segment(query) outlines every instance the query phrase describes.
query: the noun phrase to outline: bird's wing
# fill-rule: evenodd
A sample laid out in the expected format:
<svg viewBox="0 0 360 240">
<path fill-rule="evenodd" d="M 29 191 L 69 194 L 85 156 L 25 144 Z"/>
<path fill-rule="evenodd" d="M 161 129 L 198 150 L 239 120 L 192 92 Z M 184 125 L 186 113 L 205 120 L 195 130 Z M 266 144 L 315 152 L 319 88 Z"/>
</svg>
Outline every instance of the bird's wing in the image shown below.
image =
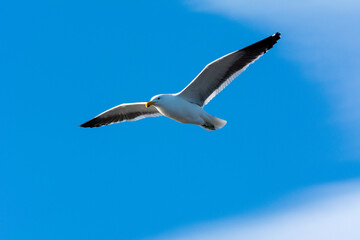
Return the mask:
<svg viewBox="0 0 360 240">
<path fill-rule="evenodd" d="M 271 48 L 280 38 L 280 33 L 276 33 L 269 37 L 242 49 L 226 55 L 208 64 L 192 82 L 181 91 L 178 95 L 188 101 L 196 104 L 200 106 L 206 105 L 214 97 L 220 92 L 241 73 L 252 63 L 254 62 Z"/>
<path fill-rule="evenodd" d="M 144 118 L 149 117 L 153 117 L 162 116 L 162 114 L 153 106 L 146 108 L 146 102 L 140 102 L 136 103 L 127 103 L 119 105 L 108 110 L 100 114 L 94 118 L 80 125 L 80 127 L 88 128 L 103 126 L 124 121 L 128 120 L 129 121 L 135 121 Z"/>
</svg>

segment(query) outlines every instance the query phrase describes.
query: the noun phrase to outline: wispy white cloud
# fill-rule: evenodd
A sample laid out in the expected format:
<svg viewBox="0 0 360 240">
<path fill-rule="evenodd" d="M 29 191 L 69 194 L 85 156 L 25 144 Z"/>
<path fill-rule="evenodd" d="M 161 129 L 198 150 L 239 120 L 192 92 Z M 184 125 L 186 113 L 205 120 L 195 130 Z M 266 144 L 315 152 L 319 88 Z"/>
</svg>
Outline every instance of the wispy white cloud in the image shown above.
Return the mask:
<svg viewBox="0 0 360 240">
<path fill-rule="evenodd" d="M 344 239 L 349 240 L 356 240 L 360 239 L 360 181 L 351 181 L 351 182 L 332 184 L 317 187 L 294 195 L 285 202 L 275 207 L 275 210 L 269 211 L 265 213 L 241 218 L 234 218 L 222 221 L 203 224 L 186 229 L 161 236 L 152 240 L 215 240 L 221 239 L 232 240 L 244 239 L 249 240 L 301 240 L 305 239 L 310 240 L 317 240 L 321 239 L 334 240 Z"/>
<path fill-rule="evenodd" d="M 283 33 L 283 40 L 284 56 L 299 62 L 310 78 L 316 79 L 324 90 L 334 110 L 334 120 L 344 128 L 357 150 L 360 145 L 360 59 L 360 47 L 358 47 L 360 40 L 360 32 L 357 25 L 360 21 L 360 2 L 353 0 L 336 1 L 320 0 L 306 0 L 300 1 L 278 0 L 269 1 L 263 0 L 242 1 L 236 0 L 192 0 L 187 2 L 194 10 L 218 13 L 238 21 L 246 21 L 254 26 L 268 32 L 279 31 Z"/>
</svg>

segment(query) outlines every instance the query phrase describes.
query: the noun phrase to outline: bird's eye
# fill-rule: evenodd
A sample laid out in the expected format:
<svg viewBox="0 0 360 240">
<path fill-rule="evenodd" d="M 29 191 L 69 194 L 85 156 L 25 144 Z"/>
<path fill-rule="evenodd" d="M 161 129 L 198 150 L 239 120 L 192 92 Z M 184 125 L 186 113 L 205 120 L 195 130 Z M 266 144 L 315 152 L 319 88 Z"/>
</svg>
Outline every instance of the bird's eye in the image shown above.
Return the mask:
<svg viewBox="0 0 360 240">
<path fill-rule="evenodd" d="M 159 100 L 160 98 L 161 97 L 156 98 Z"/>
</svg>

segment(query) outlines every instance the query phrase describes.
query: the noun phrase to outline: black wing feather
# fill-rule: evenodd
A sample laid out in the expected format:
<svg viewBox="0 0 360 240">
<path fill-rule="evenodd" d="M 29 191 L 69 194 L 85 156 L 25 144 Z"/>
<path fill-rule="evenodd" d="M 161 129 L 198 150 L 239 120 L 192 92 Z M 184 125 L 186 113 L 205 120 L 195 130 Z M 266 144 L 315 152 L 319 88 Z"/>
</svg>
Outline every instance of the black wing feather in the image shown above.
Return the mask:
<svg viewBox="0 0 360 240">
<path fill-rule="evenodd" d="M 158 112 L 156 108 L 152 106 L 146 109 L 145 102 L 139 102 L 141 103 L 122 104 L 106 111 L 100 114 L 94 118 L 80 125 L 80 127 L 88 128 L 97 127 L 103 126 L 128 120 L 129 121 L 134 121 L 143 118 L 148 117 L 152 117 L 161 116 L 162 114 Z"/>
<path fill-rule="evenodd" d="M 280 38 L 280 32 L 262 40 L 244 48 L 224 56 L 207 65 L 197 77 L 184 89 L 178 95 L 189 101 L 202 106 L 206 104 L 218 93 L 232 81 L 236 77 L 250 64 L 269 50 Z"/>
</svg>

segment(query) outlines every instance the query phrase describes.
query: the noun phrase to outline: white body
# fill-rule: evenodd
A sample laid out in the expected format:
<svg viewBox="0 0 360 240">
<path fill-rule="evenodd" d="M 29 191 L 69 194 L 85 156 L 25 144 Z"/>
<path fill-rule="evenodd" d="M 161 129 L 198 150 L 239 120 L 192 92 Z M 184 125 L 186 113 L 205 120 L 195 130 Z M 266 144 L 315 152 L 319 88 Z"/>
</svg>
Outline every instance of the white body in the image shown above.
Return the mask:
<svg viewBox="0 0 360 240">
<path fill-rule="evenodd" d="M 186 124 L 193 124 L 201 126 L 209 130 L 214 130 L 218 129 L 222 127 L 226 124 L 226 121 L 213 116 L 205 112 L 203 108 L 184 99 L 176 94 L 161 94 L 153 97 L 151 101 L 154 102 L 154 107 L 162 114 L 167 117 L 179 122 Z"/>
</svg>

